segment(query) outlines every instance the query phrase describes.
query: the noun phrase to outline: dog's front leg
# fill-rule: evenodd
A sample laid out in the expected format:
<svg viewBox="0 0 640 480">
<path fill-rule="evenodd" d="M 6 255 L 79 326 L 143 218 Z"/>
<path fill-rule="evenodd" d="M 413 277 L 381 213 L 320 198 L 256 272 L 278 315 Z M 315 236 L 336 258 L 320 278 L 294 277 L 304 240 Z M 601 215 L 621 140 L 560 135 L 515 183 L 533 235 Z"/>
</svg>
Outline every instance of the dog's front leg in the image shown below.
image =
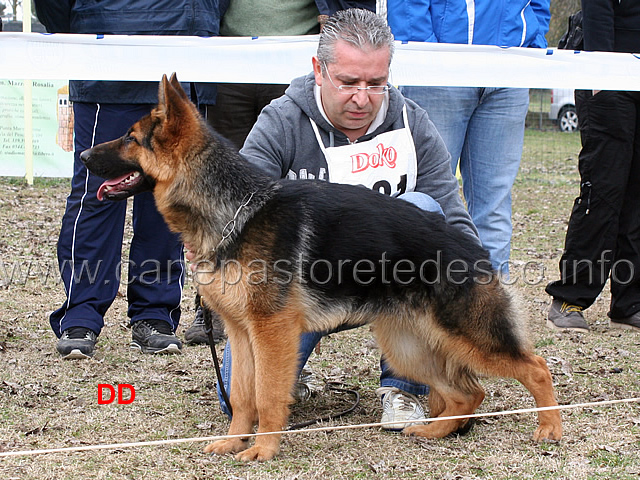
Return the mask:
<svg viewBox="0 0 640 480">
<path fill-rule="evenodd" d="M 255 382 L 255 369 L 251 342 L 247 332 L 229 325 L 227 331 L 233 359 L 230 392 L 230 398 L 233 414 L 228 435 L 240 435 L 252 433 L 253 427 L 257 421 Z M 204 449 L 205 453 L 225 454 L 241 452 L 248 447 L 249 437 L 238 437 L 229 439 L 219 440 L 207 445 Z"/>
<path fill-rule="evenodd" d="M 298 352 L 301 330 L 302 314 L 291 308 L 268 318 L 255 319 L 251 326 L 251 334 L 255 365 L 255 381 L 256 403 L 258 414 L 258 433 L 262 433 L 283 430 L 286 426 L 289 414 L 289 406 L 292 402 L 292 392 L 298 368 Z M 258 460 L 262 461 L 269 460 L 278 454 L 281 434 L 257 436 L 254 446 L 238 454 L 237 459 L 244 461 Z"/>
</svg>

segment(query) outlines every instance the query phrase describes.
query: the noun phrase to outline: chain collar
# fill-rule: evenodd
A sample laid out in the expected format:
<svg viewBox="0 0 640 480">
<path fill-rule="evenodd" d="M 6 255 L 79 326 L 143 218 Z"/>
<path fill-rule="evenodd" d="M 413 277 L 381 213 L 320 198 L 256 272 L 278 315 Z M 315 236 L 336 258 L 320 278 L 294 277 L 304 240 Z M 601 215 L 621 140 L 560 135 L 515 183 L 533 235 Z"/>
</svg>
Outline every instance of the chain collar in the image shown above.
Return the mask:
<svg viewBox="0 0 640 480">
<path fill-rule="evenodd" d="M 248 205 L 254 196 L 255 192 L 251 192 L 253 193 L 248 194 L 243 198 L 242 202 L 236 211 L 233 217 L 224 227 L 222 231 L 222 235 L 221 239 L 217 245 L 213 250 L 213 254 L 219 249 L 223 242 L 233 234 L 235 230 L 237 219 L 242 209 Z"/>
</svg>

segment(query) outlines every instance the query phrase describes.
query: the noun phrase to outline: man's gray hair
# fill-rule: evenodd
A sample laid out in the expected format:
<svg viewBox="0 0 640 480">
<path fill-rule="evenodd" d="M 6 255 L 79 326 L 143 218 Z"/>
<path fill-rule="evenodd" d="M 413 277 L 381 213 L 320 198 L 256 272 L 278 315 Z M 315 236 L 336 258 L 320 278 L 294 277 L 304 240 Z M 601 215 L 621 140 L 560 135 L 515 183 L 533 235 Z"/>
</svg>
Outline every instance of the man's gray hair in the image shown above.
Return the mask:
<svg viewBox="0 0 640 480">
<path fill-rule="evenodd" d="M 321 65 L 335 63 L 335 45 L 338 40 L 342 40 L 361 50 L 370 48 L 375 50 L 388 47 L 390 55 L 389 62 L 391 63 L 394 51 L 394 37 L 384 18 L 371 11 L 364 9 L 351 8 L 339 11 L 330 17 L 324 25 L 320 37 L 317 52 L 317 57 Z"/>
</svg>

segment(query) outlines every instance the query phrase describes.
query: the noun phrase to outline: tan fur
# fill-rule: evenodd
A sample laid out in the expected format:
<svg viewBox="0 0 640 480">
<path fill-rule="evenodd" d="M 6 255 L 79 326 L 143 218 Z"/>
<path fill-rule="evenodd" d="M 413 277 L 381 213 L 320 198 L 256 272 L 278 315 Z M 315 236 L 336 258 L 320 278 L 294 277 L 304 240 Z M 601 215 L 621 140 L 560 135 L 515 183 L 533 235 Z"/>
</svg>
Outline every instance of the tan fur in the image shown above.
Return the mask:
<svg viewBox="0 0 640 480">
<path fill-rule="evenodd" d="M 496 278 L 479 279 L 469 293 L 470 302 L 464 314 L 467 321 L 462 332 L 455 333 L 445 328 L 429 305 L 400 304 L 395 311 L 377 315 L 339 305 L 320 307 L 317 290 L 312 291 L 294 276 L 284 295 L 280 289 L 273 266 L 276 244 L 274 228 L 245 236 L 232 263 L 217 266 L 215 251 L 221 241 L 224 222 L 238 214 L 241 198 L 232 203 L 200 195 L 195 185 L 206 158 L 199 156 L 208 137 L 202 134 L 203 122 L 194 106 L 188 100 L 174 75 L 169 82 L 165 76 L 161 82 L 158 107 L 150 115 L 136 124 L 131 131 L 137 142 L 114 141 L 97 148 L 96 152 L 106 149 L 117 150 L 122 159 L 140 165 L 145 174 L 155 180 L 154 194 L 158 208 L 172 230 L 180 232 L 196 254 L 199 264 L 196 280 L 205 303 L 223 317 L 233 354 L 233 373 L 230 390 L 233 413 L 229 435 L 250 434 L 257 423 L 259 432 L 279 431 L 286 426 L 297 368 L 299 336 L 302 332 L 330 330 L 342 325 L 370 324 L 383 354 L 396 373 L 431 386 L 429 401 L 432 417 L 472 414 L 484 399 L 484 392 L 477 379 L 478 374 L 516 378 L 532 393 L 538 406 L 556 406 L 551 376 L 544 359 L 534 355 L 526 337 L 525 323 L 514 300 Z M 269 460 L 279 452 L 280 435 L 258 436 L 249 449 L 249 438 L 222 440 L 207 445 L 203 451 L 221 454 L 236 453 L 239 460 Z M 509 351 L 496 344 L 499 337 L 488 333 L 490 319 L 501 313 L 514 321 L 514 334 L 518 345 L 523 345 L 521 354 L 494 353 Z M 439 439 L 464 426 L 465 420 L 450 420 L 405 428 L 404 434 Z M 562 434 L 561 418 L 557 411 L 539 413 L 540 425 L 533 436 L 535 440 L 559 440 Z M 175 208 L 176 199 L 193 206 L 192 212 L 216 212 L 216 218 L 195 218 Z M 302 227 L 303 247 L 312 233 Z M 140 145 L 151 136 L 151 149 Z M 261 270 L 255 261 L 265 259 L 265 269 Z M 240 216 L 236 228 L 242 228 Z M 332 232 L 314 232 L 328 235 Z"/>
</svg>

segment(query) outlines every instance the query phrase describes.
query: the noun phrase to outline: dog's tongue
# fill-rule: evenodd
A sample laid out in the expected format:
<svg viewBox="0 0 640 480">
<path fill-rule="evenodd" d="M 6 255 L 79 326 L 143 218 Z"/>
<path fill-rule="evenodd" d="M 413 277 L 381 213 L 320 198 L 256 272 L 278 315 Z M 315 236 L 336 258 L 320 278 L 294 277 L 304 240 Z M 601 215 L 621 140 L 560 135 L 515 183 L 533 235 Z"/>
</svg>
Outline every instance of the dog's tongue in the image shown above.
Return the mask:
<svg viewBox="0 0 640 480">
<path fill-rule="evenodd" d="M 104 197 L 104 193 L 112 187 L 122 182 L 128 178 L 132 173 L 128 173 L 122 176 L 110 180 L 106 180 L 99 188 L 96 196 L 99 201 L 103 201 Z"/>
</svg>

